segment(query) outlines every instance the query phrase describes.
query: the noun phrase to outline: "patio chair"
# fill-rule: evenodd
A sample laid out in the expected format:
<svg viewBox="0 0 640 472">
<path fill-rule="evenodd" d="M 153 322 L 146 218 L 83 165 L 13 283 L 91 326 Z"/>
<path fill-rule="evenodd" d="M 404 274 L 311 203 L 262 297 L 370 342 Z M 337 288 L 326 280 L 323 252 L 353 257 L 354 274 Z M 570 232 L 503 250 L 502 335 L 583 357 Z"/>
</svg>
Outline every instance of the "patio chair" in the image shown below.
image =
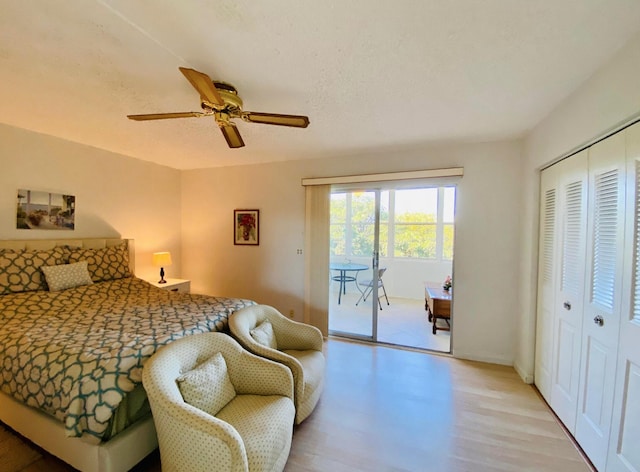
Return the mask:
<svg viewBox="0 0 640 472">
<path fill-rule="evenodd" d="M 386 292 L 382 278 L 383 274 L 386 272 L 387 268 L 379 268 L 378 273 L 377 281 L 378 291 L 382 289 L 383 295 L 378 292 L 378 298 L 379 309 L 382 310 L 382 306 L 380 300 L 381 297 L 384 296 L 388 306 L 390 304 Z M 364 286 L 364 290 L 362 291 L 362 295 L 356 303 L 356 307 L 361 301 L 366 301 L 366 300 L 372 292 L 375 281 L 373 280 L 363 280 L 360 285 Z"/>
</svg>

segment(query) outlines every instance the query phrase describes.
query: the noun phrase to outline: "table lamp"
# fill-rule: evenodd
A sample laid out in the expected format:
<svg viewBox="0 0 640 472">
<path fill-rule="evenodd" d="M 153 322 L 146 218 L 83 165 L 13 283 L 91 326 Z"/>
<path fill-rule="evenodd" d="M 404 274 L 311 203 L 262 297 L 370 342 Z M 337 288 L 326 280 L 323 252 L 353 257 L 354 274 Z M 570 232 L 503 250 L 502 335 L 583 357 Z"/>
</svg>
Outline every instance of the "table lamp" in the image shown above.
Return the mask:
<svg viewBox="0 0 640 472">
<path fill-rule="evenodd" d="M 153 253 L 153 257 L 152 262 L 153 266 L 160 267 L 160 276 L 161 278 L 158 283 L 163 284 L 167 282 L 164 278 L 164 267 L 170 266 L 172 263 L 171 256 L 170 252 L 156 252 L 158 253 Z"/>
</svg>

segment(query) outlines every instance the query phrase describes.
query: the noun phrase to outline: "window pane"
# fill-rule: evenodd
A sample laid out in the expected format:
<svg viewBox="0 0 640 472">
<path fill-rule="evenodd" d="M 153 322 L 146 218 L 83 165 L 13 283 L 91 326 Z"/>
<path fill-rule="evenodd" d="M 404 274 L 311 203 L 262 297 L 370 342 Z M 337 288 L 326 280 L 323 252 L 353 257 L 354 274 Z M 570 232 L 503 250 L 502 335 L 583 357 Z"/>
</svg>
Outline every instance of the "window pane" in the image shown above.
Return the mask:
<svg viewBox="0 0 640 472">
<path fill-rule="evenodd" d="M 438 188 L 421 189 L 396 190 L 395 195 L 395 218 L 396 222 L 436 222 L 437 216 Z"/>
<path fill-rule="evenodd" d="M 373 255 L 374 231 L 374 224 L 365 224 L 361 225 L 355 224 L 352 227 L 352 250 L 350 255 L 357 256 L 364 256 L 369 257 Z M 388 237 L 388 224 L 380 224 L 380 232 L 379 251 L 380 257 L 387 257 Z"/>
<path fill-rule="evenodd" d="M 401 257 L 424 258 L 435 259 L 436 255 L 436 224 L 423 224 L 419 225 L 405 224 L 397 224 L 395 227 L 395 242 L 394 253 L 395 257 Z"/>
<path fill-rule="evenodd" d="M 389 222 L 389 191 L 382 191 L 380 195 L 380 222 L 385 223 Z"/>
<path fill-rule="evenodd" d="M 388 244 L 389 228 L 389 224 L 380 222 L 379 249 L 379 253 L 380 257 L 388 257 Z"/>
<path fill-rule="evenodd" d="M 438 188 L 427 188 L 425 189 L 417 189 L 397 190 L 395 194 L 395 238 L 394 257 L 423 258 L 436 259 L 436 228 L 435 224 L 437 220 L 438 194 Z M 412 223 L 424 223 L 422 224 L 410 224 Z"/>
<path fill-rule="evenodd" d="M 346 229 L 345 225 L 341 225 L 339 224 L 335 225 L 331 224 L 330 227 L 330 256 L 342 256 L 346 255 L 345 251 L 346 233 L 345 235 Z"/>
<path fill-rule="evenodd" d="M 332 193 L 330 203 L 330 224 L 342 223 L 346 222 L 346 193 Z"/>
<path fill-rule="evenodd" d="M 379 246 L 379 253 L 380 257 L 388 257 L 389 235 L 389 223 L 390 193 L 387 189 L 386 191 L 381 191 L 380 196 L 380 213 Z"/>
<path fill-rule="evenodd" d="M 453 223 L 454 221 L 455 197 L 456 187 L 445 187 L 444 190 L 443 215 L 443 222 L 448 223 Z"/>
<path fill-rule="evenodd" d="M 371 256 L 373 252 L 373 248 L 374 238 L 373 239 L 375 216 L 375 192 L 352 192 L 351 243 L 351 255 L 356 256 Z"/>
<path fill-rule="evenodd" d="M 375 196 L 373 192 L 354 192 L 352 195 L 352 222 L 365 223 L 374 223 L 375 203 Z"/>
<path fill-rule="evenodd" d="M 443 227 L 443 259 L 448 260 L 453 260 L 453 254 L 454 232 L 454 224 L 445 224 Z"/>
<path fill-rule="evenodd" d="M 330 256 L 345 256 L 346 230 L 345 224 L 346 222 L 346 209 L 347 205 L 346 201 L 346 193 L 332 193 L 330 203 Z"/>
<path fill-rule="evenodd" d="M 369 223 L 365 224 L 352 224 L 352 256 L 371 256 L 373 252 L 373 246 L 374 238 L 373 240 L 374 225 Z"/>
<path fill-rule="evenodd" d="M 392 257 L 453 260 L 454 213 L 456 193 L 456 186 L 435 188 L 387 190 L 380 192 L 380 242 L 379 251 L 381 257 Z M 330 256 L 347 257 L 371 257 L 373 250 L 374 234 L 375 192 L 366 191 L 348 192 L 331 193 L 330 230 Z M 440 205 L 443 220 L 438 222 L 438 194 L 444 197 Z M 395 247 L 389 248 L 392 233 Z M 440 241 L 442 236 L 442 247 L 437 247 L 436 240 Z M 390 208 L 390 198 L 393 197 L 394 209 Z M 394 214 L 394 219 L 390 221 L 390 214 Z"/>
</svg>

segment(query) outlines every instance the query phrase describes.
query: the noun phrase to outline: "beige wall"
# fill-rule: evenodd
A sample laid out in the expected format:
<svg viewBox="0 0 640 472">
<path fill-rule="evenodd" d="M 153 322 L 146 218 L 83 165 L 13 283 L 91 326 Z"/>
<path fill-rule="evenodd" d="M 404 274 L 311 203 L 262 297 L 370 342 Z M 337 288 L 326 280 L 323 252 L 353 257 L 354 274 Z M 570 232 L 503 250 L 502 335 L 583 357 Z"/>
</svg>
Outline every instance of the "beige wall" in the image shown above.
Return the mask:
<svg viewBox="0 0 640 472">
<path fill-rule="evenodd" d="M 0 239 L 42 239 L 62 237 L 74 238 L 99 237 L 123 237 L 136 239 L 136 272 L 141 278 L 157 277 L 158 271 L 150 265 L 152 251 L 171 250 L 175 265 L 167 269 L 167 276 L 178 276 L 180 272 L 180 172 L 172 169 L 44 135 L 0 124 Z M 76 195 L 76 230 L 70 231 L 16 230 L 16 197 L 18 188 Z"/>
<path fill-rule="evenodd" d="M 523 203 L 522 212 L 523 222 L 521 268 L 520 319 L 518 325 L 518 338 L 515 367 L 525 380 L 533 382 L 535 343 L 536 273 L 537 269 L 538 190 L 540 169 L 580 146 L 603 135 L 609 130 L 629 121 L 640 114 L 640 35 L 637 35 L 611 60 L 560 105 L 527 136 L 524 145 Z"/>
<path fill-rule="evenodd" d="M 517 314 L 521 156 L 520 142 L 499 143 L 428 147 L 417 150 L 397 150 L 365 156 L 186 171 L 182 175 L 183 272 L 192 282 L 194 291 L 249 298 L 274 306 L 287 314 L 293 308 L 297 319 L 302 319 L 304 288 L 304 256 L 296 253 L 304 244 L 304 194 L 301 178 L 400 171 L 463 166 L 465 174 L 460 182 L 457 200 L 455 273 L 456 287 L 453 347 L 455 356 L 508 364 L 513 362 Z M 255 208 L 260 210 L 261 224 L 260 247 L 233 246 L 233 208 Z"/>
</svg>

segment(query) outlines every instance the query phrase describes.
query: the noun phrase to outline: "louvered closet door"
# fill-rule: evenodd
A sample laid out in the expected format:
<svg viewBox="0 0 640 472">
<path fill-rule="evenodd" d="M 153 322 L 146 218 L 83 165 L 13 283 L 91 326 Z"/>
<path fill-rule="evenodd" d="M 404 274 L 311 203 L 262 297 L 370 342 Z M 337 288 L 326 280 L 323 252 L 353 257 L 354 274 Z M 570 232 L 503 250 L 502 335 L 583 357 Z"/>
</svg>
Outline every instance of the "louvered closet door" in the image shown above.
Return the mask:
<svg viewBox="0 0 640 472">
<path fill-rule="evenodd" d="M 537 313 L 535 376 L 535 384 L 545 399 L 550 403 L 554 323 L 554 318 L 556 283 L 556 258 L 557 200 L 557 178 L 558 170 L 557 166 L 553 166 L 541 172 L 540 195 L 539 259 Z"/>
<path fill-rule="evenodd" d="M 619 133 L 591 147 L 589 151 L 589 209 L 587 257 L 587 280 L 585 295 L 579 402 L 575 438 L 597 468 L 604 471 L 609 442 L 620 323 L 623 256 L 624 252 L 625 193 L 625 138 L 624 133 Z"/>
<path fill-rule="evenodd" d="M 625 249 L 621 322 L 613 415 L 607 467 L 607 472 L 640 471 L 640 446 L 638 442 L 640 435 L 640 191 L 640 123 L 625 130 L 627 159 L 626 178 L 626 187 L 627 200 L 625 235 Z"/>
<path fill-rule="evenodd" d="M 584 299 L 586 240 L 586 229 L 588 158 L 587 152 L 583 151 L 557 164 L 558 180 L 558 232 L 557 253 L 558 254 L 556 292 L 554 299 L 554 341 L 552 359 L 551 406 L 572 434 L 575 430 L 579 382 L 583 303 Z"/>
</svg>

